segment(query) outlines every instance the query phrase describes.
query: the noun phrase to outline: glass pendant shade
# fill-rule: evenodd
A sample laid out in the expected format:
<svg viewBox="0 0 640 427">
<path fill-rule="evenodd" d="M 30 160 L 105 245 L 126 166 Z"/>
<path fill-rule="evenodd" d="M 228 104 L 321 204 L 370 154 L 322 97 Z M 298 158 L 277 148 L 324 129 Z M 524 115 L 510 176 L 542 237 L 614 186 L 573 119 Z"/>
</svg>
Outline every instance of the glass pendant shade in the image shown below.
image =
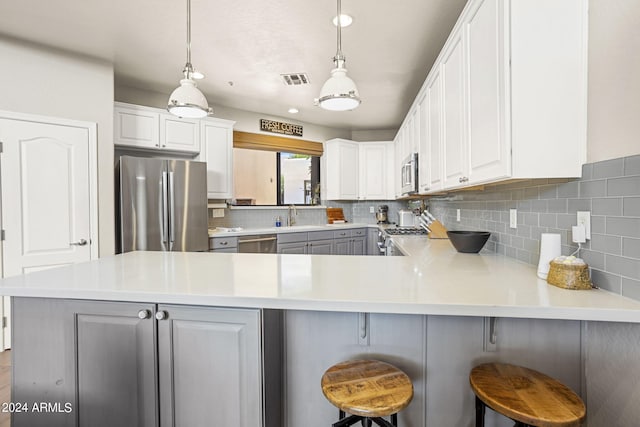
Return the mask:
<svg viewBox="0 0 640 427">
<path fill-rule="evenodd" d="M 173 91 L 170 96 L 167 108 L 170 113 L 179 117 L 190 118 L 201 118 L 207 116 L 210 112 L 206 98 L 198 88 L 193 80 L 185 78 L 180 81 L 180 86 Z"/>
<path fill-rule="evenodd" d="M 353 80 L 346 75 L 347 71 L 345 68 L 334 68 L 331 72 L 331 76 L 324 84 L 321 90 L 318 100 L 319 105 L 324 109 L 334 111 L 345 111 L 355 109 L 361 102 L 357 88 Z"/>
</svg>

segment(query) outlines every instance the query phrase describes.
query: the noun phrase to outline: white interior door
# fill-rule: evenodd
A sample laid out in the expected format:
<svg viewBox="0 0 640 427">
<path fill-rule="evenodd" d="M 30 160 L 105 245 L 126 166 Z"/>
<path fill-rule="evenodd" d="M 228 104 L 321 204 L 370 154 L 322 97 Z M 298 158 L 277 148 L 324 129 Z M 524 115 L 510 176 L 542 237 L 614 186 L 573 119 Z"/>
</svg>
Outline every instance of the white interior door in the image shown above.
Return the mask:
<svg viewBox="0 0 640 427">
<path fill-rule="evenodd" d="M 97 255 L 97 244 L 95 222 L 91 220 L 96 207 L 91 205 L 95 190 L 94 167 L 95 125 L 47 118 L 19 117 L 0 118 L 0 139 L 3 151 L 0 157 L 0 183 L 2 191 L 1 205 L 2 228 L 5 234 L 2 244 L 3 277 L 12 276 L 89 260 Z"/>
</svg>

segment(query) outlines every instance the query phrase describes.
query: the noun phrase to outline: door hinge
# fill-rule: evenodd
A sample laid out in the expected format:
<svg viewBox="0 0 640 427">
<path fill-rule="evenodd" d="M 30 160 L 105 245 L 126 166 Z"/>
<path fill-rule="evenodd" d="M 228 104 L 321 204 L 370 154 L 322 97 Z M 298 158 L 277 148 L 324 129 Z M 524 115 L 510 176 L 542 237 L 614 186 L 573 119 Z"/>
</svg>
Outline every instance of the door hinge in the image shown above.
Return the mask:
<svg viewBox="0 0 640 427">
<path fill-rule="evenodd" d="M 4 152 L 3 151 L 3 142 L 0 141 L 0 153 Z"/>
<path fill-rule="evenodd" d="M 5 239 L 5 230 L 3 229 L 1 230 L 0 231 L 0 241 L 4 241 Z"/>
<path fill-rule="evenodd" d="M 3 316 L 2 319 L 2 328 L 6 328 L 7 326 L 7 324 L 8 320 L 6 316 Z"/>
</svg>

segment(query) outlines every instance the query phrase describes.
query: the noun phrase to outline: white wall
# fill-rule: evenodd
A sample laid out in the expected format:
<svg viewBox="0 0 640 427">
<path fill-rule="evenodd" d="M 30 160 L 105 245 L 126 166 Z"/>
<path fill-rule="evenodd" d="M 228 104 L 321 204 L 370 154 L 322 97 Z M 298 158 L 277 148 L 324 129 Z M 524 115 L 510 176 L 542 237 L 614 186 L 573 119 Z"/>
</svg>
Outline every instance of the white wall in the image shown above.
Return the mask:
<svg viewBox="0 0 640 427">
<path fill-rule="evenodd" d="M 213 107 L 213 116 L 219 118 L 231 120 L 235 121 L 234 130 L 256 133 L 264 133 L 259 130 L 259 119 L 267 119 L 303 125 L 303 135 L 302 139 L 319 142 L 334 138 L 344 138 L 348 139 L 352 136 L 350 130 L 339 129 L 316 125 L 297 121 L 291 117 L 281 117 L 248 111 L 241 110 L 220 106 L 213 104 L 213 100 L 209 99 L 210 107 Z M 170 93 L 162 93 L 119 85 L 115 86 L 115 98 L 117 101 L 159 108 L 166 108 L 168 98 Z M 284 135 L 276 135 L 278 136 L 287 137 Z M 271 135 L 276 134 L 265 133 Z"/>
<path fill-rule="evenodd" d="M 631 155 L 640 154 L 640 24 L 640 2 L 636 0 L 590 0 L 589 37 L 588 136 L 588 163 Z"/>
<path fill-rule="evenodd" d="M 113 116 L 113 65 L 108 63 L 10 39 L 0 38 L 0 109 L 9 111 L 86 121 L 97 123 L 98 141 L 99 253 L 102 257 L 114 253 L 114 235 Z"/>
</svg>

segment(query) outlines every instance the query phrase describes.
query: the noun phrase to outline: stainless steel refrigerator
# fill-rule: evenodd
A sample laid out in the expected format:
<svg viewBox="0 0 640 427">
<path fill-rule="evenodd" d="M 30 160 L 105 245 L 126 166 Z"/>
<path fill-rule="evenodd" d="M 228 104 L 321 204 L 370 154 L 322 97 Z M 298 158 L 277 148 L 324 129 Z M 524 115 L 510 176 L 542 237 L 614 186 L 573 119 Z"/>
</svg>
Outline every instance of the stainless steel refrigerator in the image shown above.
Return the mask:
<svg viewBox="0 0 640 427">
<path fill-rule="evenodd" d="M 207 215 L 206 163 L 202 162 L 168 159 L 161 159 L 121 156 L 116 169 L 116 179 L 119 192 L 117 199 L 118 208 L 117 235 L 117 246 L 119 253 L 138 250 L 161 251 L 208 251 Z"/>
</svg>

